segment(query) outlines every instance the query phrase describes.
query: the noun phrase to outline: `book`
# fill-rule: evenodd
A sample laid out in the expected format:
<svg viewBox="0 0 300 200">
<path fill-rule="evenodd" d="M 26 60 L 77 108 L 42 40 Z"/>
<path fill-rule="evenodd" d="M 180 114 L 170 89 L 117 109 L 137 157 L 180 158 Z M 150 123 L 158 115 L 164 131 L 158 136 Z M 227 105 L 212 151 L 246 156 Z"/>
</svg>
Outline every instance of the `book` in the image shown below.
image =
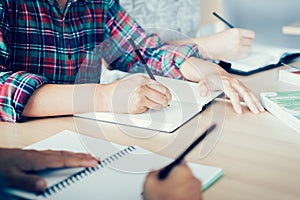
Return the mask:
<svg viewBox="0 0 300 200">
<path fill-rule="evenodd" d="M 40 142 L 27 147 L 26 149 L 47 150 L 66 150 L 74 152 L 91 153 L 95 156 L 102 158 L 100 163 L 97 167 L 91 168 L 72 168 L 52 170 L 47 170 L 38 174 L 44 177 L 48 184 L 48 188 L 43 193 L 32 193 L 14 189 L 5 190 L 10 194 L 29 199 L 84 199 L 95 199 L 100 197 L 102 199 L 142 199 L 141 193 L 144 181 L 149 171 L 155 169 L 159 169 L 172 162 L 172 159 L 151 152 L 138 146 L 124 146 L 107 141 L 75 133 L 71 131 L 65 130 Z M 222 176 L 223 172 L 221 168 L 191 163 L 187 163 L 194 175 L 202 181 L 202 188 L 199 189 L 205 190 L 213 184 L 213 183 Z"/>
<path fill-rule="evenodd" d="M 287 92 L 264 92 L 260 94 L 262 103 L 265 108 L 276 117 L 282 121 L 293 129 L 297 132 L 300 133 L 300 91 L 289 91 Z"/>
<path fill-rule="evenodd" d="M 293 68 L 286 69 L 280 70 L 279 71 L 278 80 L 282 82 L 284 82 L 295 85 L 300 86 L 300 67 L 299 65 L 299 69 Z"/>
<path fill-rule="evenodd" d="M 296 35 L 300 35 L 300 21 L 296 22 L 283 26 L 282 31 L 285 34 Z"/>
<path fill-rule="evenodd" d="M 202 97 L 199 92 L 199 85 L 196 83 L 185 81 L 156 76 L 156 79 L 161 83 L 168 87 L 172 95 L 172 100 L 167 108 L 158 111 L 154 110 L 148 110 L 147 112 L 139 114 L 124 114 L 108 112 L 101 112 L 79 113 L 74 115 L 75 117 L 79 117 L 87 119 L 97 120 L 105 122 L 114 123 L 129 126 L 155 130 L 163 132 L 173 132 L 205 109 L 207 105 L 213 101 L 217 97 L 222 94 L 222 91 L 212 91 L 207 97 Z"/>
<path fill-rule="evenodd" d="M 281 66 L 281 62 L 288 63 L 294 60 L 300 56 L 300 49 L 295 49 L 278 47 L 261 44 L 254 44 L 252 52 L 246 57 L 235 61 L 229 62 L 220 61 L 219 65 L 223 68 L 230 73 L 241 75 L 248 75 Z"/>
</svg>

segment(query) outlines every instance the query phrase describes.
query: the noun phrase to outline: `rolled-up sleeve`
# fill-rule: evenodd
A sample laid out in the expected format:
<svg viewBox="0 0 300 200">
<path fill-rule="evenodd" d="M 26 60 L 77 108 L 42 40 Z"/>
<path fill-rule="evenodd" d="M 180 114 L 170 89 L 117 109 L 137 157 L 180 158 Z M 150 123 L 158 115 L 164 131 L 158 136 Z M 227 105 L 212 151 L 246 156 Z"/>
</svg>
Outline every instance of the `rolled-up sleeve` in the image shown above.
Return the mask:
<svg viewBox="0 0 300 200">
<path fill-rule="evenodd" d="M 10 59 L 10 52 L 9 43 L 10 45 L 9 36 L 9 32 L 10 30 L 5 11 L 3 4 L 1 2 L 0 7 L 0 121 L 16 122 L 22 119 L 22 113 L 26 104 L 36 89 L 48 81 L 45 77 L 36 75 L 22 71 L 16 72 L 10 72 L 11 64 Z"/>
<path fill-rule="evenodd" d="M 145 72 L 145 70 L 132 49 L 126 38 L 130 37 L 135 41 L 139 49 L 139 50 L 154 74 L 179 79 L 184 79 L 179 69 L 183 62 L 190 57 L 200 57 L 199 51 L 196 44 L 176 45 L 171 45 L 164 42 L 155 34 L 147 34 L 126 12 L 119 4 L 118 1 L 109 0 L 108 3 L 107 25 L 110 38 L 106 41 L 110 41 L 108 47 L 115 49 L 107 52 L 110 52 L 106 60 L 110 65 L 112 69 L 117 69 L 122 71 L 137 72 Z"/>
<path fill-rule="evenodd" d="M 0 120 L 10 122 L 16 122 L 22 119 L 22 114 L 23 110 L 29 99 L 37 88 L 38 88 L 42 85 L 47 82 L 47 79 L 44 77 L 29 73 L 25 72 L 18 72 L 14 73 L 10 72 L 0 72 Z"/>
</svg>

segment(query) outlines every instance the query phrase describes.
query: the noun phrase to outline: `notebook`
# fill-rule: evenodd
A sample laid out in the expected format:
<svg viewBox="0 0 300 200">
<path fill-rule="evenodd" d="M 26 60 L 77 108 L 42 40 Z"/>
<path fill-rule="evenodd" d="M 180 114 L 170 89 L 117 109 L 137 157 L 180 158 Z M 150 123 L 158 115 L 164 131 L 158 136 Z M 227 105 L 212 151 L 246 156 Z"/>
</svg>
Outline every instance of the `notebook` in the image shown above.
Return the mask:
<svg viewBox="0 0 300 200">
<path fill-rule="evenodd" d="M 219 64 L 223 68 L 230 73 L 241 75 L 248 75 L 277 67 L 282 66 L 281 62 L 288 63 L 299 57 L 300 57 L 300 49 L 283 48 L 260 44 L 253 44 L 253 51 L 245 58 L 228 63 L 221 60 Z"/>
<path fill-rule="evenodd" d="M 156 79 L 161 83 L 167 86 L 171 92 L 172 96 L 172 100 L 167 108 L 158 111 L 152 110 L 148 110 L 147 112 L 140 114 L 124 114 L 105 112 L 96 112 L 75 114 L 74 116 L 89 119 L 97 120 L 105 122 L 113 123 L 130 126 L 149 129 L 153 130 L 157 130 L 163 132 L 173 132 L 188 121 L 205 109 L 207 105 L 223 92 L 221 91 L 213 91 L 206 97 L 201 97 L 197 83 L 190 82 L 186 81 L 178 80 L 157 76 Z"/>
<path fill-rule="evenodd" d="M 264 92 L 260 93 L 261 99 L 263 105 L 268 111 L 287 125 L 289 126 L 297 132 L 300 133 L 300 91 L 287 91 L 285 92 Z"/>
<path fill-rule="evenodd" d="M 45 150 L 49 149 L 56 150 L 67 150 L 75 152 L 88 152 L 98 157 L 102 158 L 100 163 L 97 167 L 91 168 L 62 169 L 56 170 L 48 170 L 38 174 L 45 178 L 48 184 L 48 188 L 42 193 L 36 194 L 14 189 L 8 189 L 7 192 L 20 197 L 31 199 L 70 199 L 74 200 L 79 199 L 93 199 L 97 198 L 102 199 L 142 199 L 141 193 L 144 181 L 148 172 L 153 169 L 158 169 L 172 162 L 172 159 L 148 151 L 138 146 L 123 146 L 100 139 L 90 137 L 75 133 L 71 131 L 65 130 L 47 139 L 27 147 L 26 149 L 30 149 Z M 213 184 L 216 180 L 222 176 L 223 172 L 221 168 L 191 163 L 188 164 L 194 175 L 202 181 L 202 190 L 205 190 Z"/>
<path fill-rule="evenodd" d="M 299 65 L 297 70 L 297 68 L 292 68 L 279 70 L 278 80 L 282 82 L 288 83 L 293 85 L 300 86 L 300 67 Z"/>
</svg>

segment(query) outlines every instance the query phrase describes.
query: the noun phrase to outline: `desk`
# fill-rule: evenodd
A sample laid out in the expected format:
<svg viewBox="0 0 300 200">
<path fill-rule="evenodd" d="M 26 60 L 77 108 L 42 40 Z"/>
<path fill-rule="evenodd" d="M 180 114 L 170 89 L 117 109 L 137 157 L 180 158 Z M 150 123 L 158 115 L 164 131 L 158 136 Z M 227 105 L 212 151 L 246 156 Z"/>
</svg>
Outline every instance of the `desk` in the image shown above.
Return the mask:
<svg viewBox="0 0 300 200">
<path fill-rule="evenodd" d="M 300 171 L 300 135 L 267 112 L 256 116 L 248 111 L 241 115 L 235 114 L 229 103 L 219 101 L 212 104 L 207 110 L 174 133 L 170 134 L 160 133 L 148 139 L 141 139 L 141 137 L 146 136 L 151 132 L 139 130 L 131 130 L 137 134 L 141 134 L 140 139 L 124 133 L 120 128 L 115 125 L 102 123 L 100 128 L 106 139 L 123 144 L 137 144 L 143 147 L 154 151 L 172 142 L 172 144 L 162 152 L 171 156 L 176 156 L 192 139 L 196 135 L 201 133 L 206 127 L 208 123 L 212 118 L 212 111 L 215 109 L 221 109 L 225 108 L 225 112 L 215 112 L 218 118 L 222 119 L 219 125 L 222 130 L 221 134 L 215 147 L 205 158 L 199 159 L 199 147 L 188 156 L 188 160 L 204 164 L 222 167 L 225 173 L 223 177 L 204 193 L 204 200 L 231 199 L 270 199 L 274 200 L 289 199 L 299 199 L 300 195 L 300 181 L 299 177 Z M 93 128 L 96 122 L 88 120 L 79 121 L 72 117 L 58 117 L 54 118 L 37 119 L 24 123 L 17 124 L 5 123 L 0 123 L 1 137 L 0 146 L 9 147 L 24 147 L 33 143 L 39 141 L 65 129 L 69 129 L 74 131 L 78 130 L 83 133 L 95 136 L 99 136 L 99 130 Z M 282 83 L 277 83 L 277 72 L 280 68 L 279 68 L 246 77 L 238 77 L 245 83 L 257 94 L 263 91 L 269 91 L 276 90 L 280 91 L 298 88 Z"/>
</svg>

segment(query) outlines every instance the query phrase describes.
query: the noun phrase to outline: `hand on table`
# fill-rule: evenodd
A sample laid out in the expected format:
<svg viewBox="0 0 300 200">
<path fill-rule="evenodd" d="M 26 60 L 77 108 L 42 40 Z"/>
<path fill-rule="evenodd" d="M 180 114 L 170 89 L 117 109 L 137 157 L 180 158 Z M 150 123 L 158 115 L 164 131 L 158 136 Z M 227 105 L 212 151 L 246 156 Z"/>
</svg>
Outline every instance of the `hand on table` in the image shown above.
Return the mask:
<svg viewBox="0 0 300 200">
<path fill-rule="evenodd" d="M 200 94 L 206 97 L 210 90 L 220 90 L 224 91 L 225 95 L 230 99 L 234 109 L 236 113 L 242 114 L 241 102 L 244 102 L 247 106 L 253 113 L 258 114 L 264 111 L 264 109 L 257 98 L 255 96 L 250 89 L 246 87 L 243 83 L 229 74 L 223 69 L 219 66 L 210 62 L 197 58 L 189 58 L 183 65 L 180 69 L 184 77 L 189 80 L 195 82 L 199 82 L 200 88 Z"/>
<path fill-rule="evenodd" d="M 63 151 L 53 151 L 49 150 L 45 151 L 25 150 L 19 149 L 8 149 L 0 148 L 0 174 L 3 176 L 7 186 L 36 192 L 44 190 L 47 186 L 46 181 L 41 177 L 28 173 L 29 172 L 37 171 L 46 169 L 50 168 L 77 167 L 95 167 L 98 163 L 97 159 L 88 154 L 78 153 L 74 153 Z"/>
<path fill-rule="evenodd" d="M 264 110 L 264 109 L 259 101 L 249 88 L 246 87 L 242 82 L 237 79 L 232 77 L 228 74 L 227 75 L 223 73 L 220 77 L 222 81 L 222 87 L 225 94 L 230 100 L 233 107 L 236 113 L 241 114 L 243 113 L 241 102 L 244 102 L 252 113 L 258 114 L 265 111 Z M 202 81 L 199 82 L 201 94 L 205 97 L 208 93 L 211 87 L 213 79 L 215 79 L 212 74 L 211 80 L 209 77 L 208 80 Z"/>
</svg>

